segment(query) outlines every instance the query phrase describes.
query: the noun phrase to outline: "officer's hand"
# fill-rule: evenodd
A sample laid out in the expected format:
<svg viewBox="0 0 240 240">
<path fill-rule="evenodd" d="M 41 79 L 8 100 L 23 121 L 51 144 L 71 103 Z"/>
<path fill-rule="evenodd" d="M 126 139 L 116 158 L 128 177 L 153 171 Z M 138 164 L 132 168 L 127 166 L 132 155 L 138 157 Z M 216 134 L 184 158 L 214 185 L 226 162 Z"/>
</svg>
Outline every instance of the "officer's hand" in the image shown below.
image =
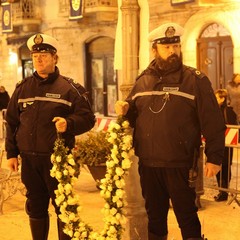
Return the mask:
<svg viewBox="0 0 240 240">
<path fill-rule="evenodd" d="M 66 131 L 67 127 L 67 123 L 66 119 L 65 119 L 61 117 L 53 117 L 55 118 L 51 121 L 56 123 L 55 124 L 55 125 L 58 132 L 62 133 Z"/>
<path fill-rule="evenodd" d="M 128 102 L 124 101 L 117 101 L 115 104 L 115 111 L 117 115 L 126 115 L 127 112 L 129 108 L 129 106 Z"/>
<path fill-rule="evenodd" d="M 205 166 L 204 173 L 205 176 L 208 177 L 212 177 L 216 175 L 221 169 L 221 166 L 210 163 L 207 162 Z"/>
<path fill-rule="evenodd" d="M 7 165 L 10 170 L 11 171 L 13 171 L 17 172 L 18 171 L 19 161 L 18 163 L 18 158 L 9 158 L 7 161 Z"/>
</svg>

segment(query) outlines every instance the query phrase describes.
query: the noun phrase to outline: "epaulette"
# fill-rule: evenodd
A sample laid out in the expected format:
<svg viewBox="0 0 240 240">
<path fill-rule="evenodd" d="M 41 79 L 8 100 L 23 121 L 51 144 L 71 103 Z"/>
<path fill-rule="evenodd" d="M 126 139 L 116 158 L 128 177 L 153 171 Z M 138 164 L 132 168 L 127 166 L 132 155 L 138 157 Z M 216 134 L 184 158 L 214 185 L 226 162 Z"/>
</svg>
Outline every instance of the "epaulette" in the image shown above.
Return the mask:
<svg viewBox="0 0 240 240">
<path fill-rule="evenodd" d="M 79 95 L 85 97 L 85 96 L 87 93 L 85 88 L 79 83 L 74 80 L 74 79 L 63 76 L 63 79 L 67 81 L 77 92 Z"/>
<path fill-rule="evenodd" d="M 196 69 L 191 67 L 187 67 L 187 69 L 191 71 L 191 73 L 197 77 L 197 78 L 201 79 L 206 76 L 205 74 L 200 71 Z"/>
<path fill-rule="evenodd" d="M 146 70 L 144 70 L 137 76 L 136 81 L 142 76 L 145 74 L 146 74 Z"/>
<path fill-rule="evenodd" d="M 27 81 L 28 78 L 24 78 L 26 79 L 23 79 L 18 82 L 17 81 L 16 88 L 20 86 Z"/>
<path fill-rule="evenodd" d="M 143 74 L 144 76 L 145 71 L 145 70 L 139 74 L 136 79 L 136 82 Z"/>
<path fill-rule="evenodd" d="M 73 84 L 77 86 L 80 85 L 78 82 L 71 78 L 67 77 L 64 76 L 63 78 L 68 81 L 68 82 Z"/>
</svg>

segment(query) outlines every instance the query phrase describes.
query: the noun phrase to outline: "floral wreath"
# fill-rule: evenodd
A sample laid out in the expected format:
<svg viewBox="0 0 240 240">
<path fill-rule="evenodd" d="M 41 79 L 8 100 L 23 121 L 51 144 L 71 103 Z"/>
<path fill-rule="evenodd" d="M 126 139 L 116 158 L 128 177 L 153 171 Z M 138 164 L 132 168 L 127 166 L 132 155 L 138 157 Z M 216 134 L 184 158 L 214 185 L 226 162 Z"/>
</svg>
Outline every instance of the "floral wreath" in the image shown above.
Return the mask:
<svg viewBox="0 0 240 240">
<path fill-rule="evenodd" d="M 55 202 L 60 208 L 60 213 L 58 217 L 65 223 L 64 232 L 71 237 L 72 240 L 86 239 L 93 240 L 120 240 L 126 224 L 126 218 L 124 208 L 127 204 L 125 198 L 126 194 L 124 190 L 125 182 L 124 178 L 132 164 L 131 157 L 134 154 L 132 146 L 132 140 L 131 131 L 129 126 L 129 122 L 122 117 L 118 117 L 116 122 L 110 122 L 107 132 L 107 140 L 112 144 L 111 153 L 108 157 L 106 164 L 107 168 L 105 176 L 100 182 L 100 196 L 106 201 L 102 210 L 104 217 L 104 228 L 100 233 L 94 232 L 92 227 L 88 224 L 82 221 L 80 217 L 81 207 L 79 203 L 79 196 L 74 192 L 73 187 L 77 179 L 80 172 L 80 164 L 75 161 L 73 153 L 69 153 L 69 149 L 64 146 L 64 141 L 59 134 L 55 142 L 54 152 L 51 157 L 51 161 L 53 166 L 50 172 L 51 176 L 56 178 L 59 182 L 57 191 L 55 190 L 56 197 Z"/>
</svg>

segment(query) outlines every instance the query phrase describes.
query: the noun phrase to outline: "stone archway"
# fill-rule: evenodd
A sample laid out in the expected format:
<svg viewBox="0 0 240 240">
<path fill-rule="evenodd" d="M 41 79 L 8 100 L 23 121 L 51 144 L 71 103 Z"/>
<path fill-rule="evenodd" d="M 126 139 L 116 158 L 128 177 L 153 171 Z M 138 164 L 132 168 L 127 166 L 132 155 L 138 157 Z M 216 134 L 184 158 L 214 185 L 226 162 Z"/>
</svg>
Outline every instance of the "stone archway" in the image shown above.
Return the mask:
<svg viewBox="0 0 240 240">
<path fill-rule="evenodd" d="M 233 73 L 240 72 L 240 46 L 239 35 L 237 30 L 239 26 L 240 18 L 240 10 L 234 10 L 221 8 L 213 8 L 206 11 L 200 11 L 195 14 L 188 20 L 184 26 L 185 32 L 182 40 L 182 44 L 183 60 L 185 64 L 190 66 L 197 67 L 197 40 L 204 29 L 209 25 L 213 23 L 218 23 L 228 30 L 232 39 L 233 45 L 234 46 L 233 53 Z"/>
<path fill-rule="evenodd" d="M 201 34 L 197 40 L 197 68 L 208 76 L 212 84 L 213 89 L 225 88 L 228 81 L 232 79 L 233 73 L 233 46 L 230 34 L 223 26 L 217 23 L 214 23 L 207 26 Z"/>
</svg>

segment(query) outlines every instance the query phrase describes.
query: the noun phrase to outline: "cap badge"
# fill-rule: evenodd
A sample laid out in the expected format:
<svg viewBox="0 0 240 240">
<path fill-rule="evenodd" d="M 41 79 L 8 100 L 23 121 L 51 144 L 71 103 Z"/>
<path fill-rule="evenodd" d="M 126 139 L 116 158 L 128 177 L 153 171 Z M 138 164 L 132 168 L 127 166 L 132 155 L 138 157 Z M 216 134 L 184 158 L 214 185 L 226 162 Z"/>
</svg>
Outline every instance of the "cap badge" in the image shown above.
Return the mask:
<svg viewBox="0 0 240 240">
<path fill-rule="evenodd" d="M 176 31 L 174 27 L 173 26 L 169 26 L 171 27 L 168 27 L 165 33 L 165 36 L 169 38 L 174 37 L 174 35 Z"/>
<path fill-rule="evenodd" d="M 37 44 L 41 44 L 43 41 L 43 37 L 39 34 L 37 34 L 34 39 L 34 43 Z"/>
</svg>

